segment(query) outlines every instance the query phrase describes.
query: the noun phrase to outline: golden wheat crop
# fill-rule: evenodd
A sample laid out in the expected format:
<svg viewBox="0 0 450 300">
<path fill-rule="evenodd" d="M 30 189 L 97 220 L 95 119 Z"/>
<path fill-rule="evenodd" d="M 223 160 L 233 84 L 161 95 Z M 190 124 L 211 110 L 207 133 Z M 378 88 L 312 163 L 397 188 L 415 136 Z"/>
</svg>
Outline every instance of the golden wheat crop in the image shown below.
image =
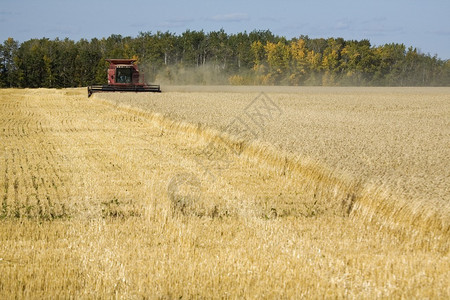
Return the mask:
<svg viewBox="0 0 450 300">
<path fill-rule="evenodd" d="M 279 298 L 324 297 L 446 298 L 450 295 L 449 280 L 449 124 L 450 106 L 448 89 L 266 89 L 261 99 L 260 88 L 248 89 L 241 87 L 236 90 L 194 90 L 178 89 L 160 94 L 100 94 L 88 99 L 84 89 L 50 90 L 0 90 L 0 298 L 24 297 L 131 298 Z M 254 123 L 264 109 L 264 101 L 273 107 L 256 128 Z"/>
</svg>

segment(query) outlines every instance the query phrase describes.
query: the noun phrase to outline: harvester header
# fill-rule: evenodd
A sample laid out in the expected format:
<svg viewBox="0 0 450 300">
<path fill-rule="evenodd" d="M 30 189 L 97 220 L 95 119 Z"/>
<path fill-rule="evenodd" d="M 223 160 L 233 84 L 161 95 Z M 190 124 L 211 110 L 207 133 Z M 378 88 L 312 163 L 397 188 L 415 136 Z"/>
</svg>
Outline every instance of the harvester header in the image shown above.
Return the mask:
<svg viewBox="0 0 450 300">
<path fill-rule="evenodd" d="M 159 85 L 148 85 L 144 83 L 144 76 L 140 72 L 136 63 L 136 59 L 105 59 L 110 63 L 107 74 L 108 78 L 108 85 L 96 85 L 88 87 L 88 98 L 95 92 L 161 92 Z"/>
</svg>

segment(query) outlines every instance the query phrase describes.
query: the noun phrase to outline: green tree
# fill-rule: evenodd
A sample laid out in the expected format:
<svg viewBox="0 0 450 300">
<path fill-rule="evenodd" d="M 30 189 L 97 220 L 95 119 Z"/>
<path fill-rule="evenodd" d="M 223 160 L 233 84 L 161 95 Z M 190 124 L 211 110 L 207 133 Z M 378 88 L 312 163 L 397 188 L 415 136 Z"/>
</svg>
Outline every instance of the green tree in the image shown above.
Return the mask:
<svg viewBox="0 0 450 300">
<path fill-rule="evenodd" d="M 252 68 L 252 63 L 251 42 L 249 36 L 246 32 L 230 35 L 229 40 L 229 48 L 232 50 L 231 57 L 234 58 L 235 66 L 235 71 L 246 71 Z"/>
<path fill-rule="evenodd" d="M 4 41 L 3 45 L 0 45 L 0 56 L 1 60 L 0 65 L 0 86 L 7 87 L 13 87 L 18 85 L 18 72 L 15 60 L 14 60 L 17 54 L 18 49 L 19 45 L 17 41 L 16 41 L 11 37 Z"/>
<path fill-rule="evenodd" d="M 204 53 L 204 63 L 206 63 L 207 56 L 210 56 L 210 62 L 214 68 L 218 68 L 222 70 L 226 70 L 229 62 L 229 58 L 231 55 L 230 47 L 228 45 L 228 41 L 229 37 L 222 28 L 218 31 L 213 31 L 207 34 L 203 45 Z"/>
<path fill-rule="evenodd" d="M 76 67 L 76 72 L 78 75 L 79 79 L 76 83 L 77 86 L 84 86 L 91 85 L 104 82 L 97 82 L 96 77 L 97 67 L 100 60 L 102 60 L 102 55 L 101 53 L 98 39 L 93 39 L 89 41 L 85 39 L 82 39 L 76 43 L 75 47 L 78 51 L 77 52 L 75 65 Z"/>
<path fill-rule="evenodd" d="M 185 66 L 194 66 L 199 67 L 203 61 L 202 56 L 204 53 L 202 46 L 204 46 L 205 35 L 204 31 L 193 31 L 187 30 L 181 34 L 180 40 L 182 48 L 182 55 L 181 64 Z"/>
<path fill-rule="evenodd" d="M 392 44 L 387 44 L 377 47 L 374 51 L 376 61 L 377 59 L 377 63 L 375 66 L 375 73 L 373 78 L 373 82 L 377 85 L 381 85 L 396 86 L 402 84 L 401 80 L 401 76 L 403 72 L 404 65 L 405 51 L 405 47 L 403 44 L 399 44 L 391 43 Z"/>
</svg>

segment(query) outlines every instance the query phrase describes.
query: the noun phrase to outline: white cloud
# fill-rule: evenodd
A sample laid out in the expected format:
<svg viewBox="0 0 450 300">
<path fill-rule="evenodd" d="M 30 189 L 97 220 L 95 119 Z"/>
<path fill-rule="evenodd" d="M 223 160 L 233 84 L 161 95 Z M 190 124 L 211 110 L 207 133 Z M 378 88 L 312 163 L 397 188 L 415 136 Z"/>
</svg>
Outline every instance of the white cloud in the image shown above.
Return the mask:
<svg viewBox="0 0 450 300">
<path fill-rule="evenodd" d="M 229 13 L 231 14 L 226 14 L 216 15 L 212 17 L 208 18 L 208 20 L 219 22 L 240 22 L 244 21 L 249 20 L 249 18 L 248 14 L 244 13 Z"/>
<path fill-rule="evenodd" d="M 258 20 L 265 22 L 281 23 L 279 22 L 281 22 L 281 18 L 270 16 L 263 16 L 265 17 L 260 17 Z"/>
<path fill-rule="evenodd" d="M 339 30 L 348 30 L 352 28 L 352 21 L 351 21 L 347 19 L 342 19 L 337 21 L 334 26 L 334 29 Z"/>
<path fill-rule="evenodd" d="M 160 24 L 161 26 L 170 28 L 185 27 L 187 26 L 194 21 L 194 19 L 186 18 L 176 18 L 174 19 L 170 19 L 165 21 Z"/>
</svg>

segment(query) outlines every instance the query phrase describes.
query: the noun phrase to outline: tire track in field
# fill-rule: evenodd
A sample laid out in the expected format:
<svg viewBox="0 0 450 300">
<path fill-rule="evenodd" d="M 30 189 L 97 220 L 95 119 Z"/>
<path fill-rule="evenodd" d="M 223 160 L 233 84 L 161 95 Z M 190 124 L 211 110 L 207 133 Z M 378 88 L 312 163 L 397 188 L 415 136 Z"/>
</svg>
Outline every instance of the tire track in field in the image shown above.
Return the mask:
<svg viewBox="0 0 450 300">
<path fill-rule="evenodd" d="M 4 153 L 5 169 L 4 190 L 5 194 L 3 198 L 1 215 L 5 217 L 16 217 L 20 216 L 21 205 L 22 187 L 21 181 L 24 177 L 22 171 L 23 167 L 19 164 L 21 147 L 18 146 L 18 141 L 22 140 L 24 136 L 28 134 L 29 124 L 29 118 L 26 117 L 33 114 L 30 113 L 24 113 L 17 100 L 13 98 L 6 106 L 3 102 L 4 109 L 1 119 L 5 121 L 1 123 L 4 135 L 2 141 L 4 144 Z"/>
<path fill-rule="evenodd" d="M 13 147 L 4 150 L 5 166 L 4 193 L 2 204 L 2 216 L 7 217 L 13 217 L 44 218 L 51 219 L 64 214 L 64 207 L 60 208 L 63 195 L 59 192 L 58 186 L 64 187 L 60 181 L 57 170 L 46 146 L 49 142 L 42 139 L 50 126 L 43 121 L 41 110 L 46 103 L 33 102 L 31 97 L 26 97 L 19 102 L 12 98 L 8 104 L 3 106 L 12 111 L 4 110 L 1 119 L 7 121 L 1 123 L 5 139 L 5 144 Z"/>
<path fill-rule="evenodd" d="M 19 213 L 20 208 L 19 193 L 19 182 L 20 174 L 19 172 L 20 166 L 18 162 L 19 158 L 19 153 L 18 149 L 14 149 L 17 151 L 12 152 L 12 161 L 14 162 L 12 170 L 13 180 L 12 184 L 14 192 L 14 198 L 8 205 L 9 208 L 10 206 L 10 213 L 11 213 L 16 217 L 20 216 L 20 211 Z"/>
<path fill-rule="evenodd" d="M 61 202 L 61 198 L 58 192 L 57 186 L 55 184 L 55 180 L 57 177 L 53 163 L 49 158 L 49 152 L 43 144 L 36 143 L 34 147 L 37 151 L 32 151 L 23 154 L 29 156 L 31 161 L 35 162 L 30 171 L 32 175 L 33 181 L 33 186 L 34 186 L 39 198 L 39 216 L 48 219 L 53 219 L 64 215 L 64 207 Z"/>
<path fill-rule="evenodd" d="M 37 215 L 37 194 L 34 188 L 33 184 L 32 175 L 29 168 L 30 168 L 27 157 L 25 153 L 31 150 L 29 149 L 23 149 L 22 153 L 20 153 L 18 163 L 20 167 L 20 179 L 19 183 L 20 187 L 20 194 L 19 196 L 22 201 L 22 210 L 18 210 L 21 216 L 32 217 Z"/>
<path fill-rule="evenodd" d="M 45 138 L 35 143 L 34 149 L 37 149 L 33 159 L 40 162 L 37 165 L 36 171 L 40 179 L 39 183 L 45 195 L 42 196 L 44 205 L 41 207 L 47 209 L 44 213 L 44 217 L 52 219 L 56 218 L 63 217 L 67 214 L 66 209 L 66 205 L 72 198 L 67 180 L 70 179 L 70 170 L 66 170 L 64 162 L 67 158 L 61 154 L 61 144 L 60 135 L 56 136 L 56 141 L 52 133 L 65 133 L 74 131 L 73 120 L 67 111 L 59 109 L 55 109 L 55 104 L 58 108 L 58 102 L 50 100 L 45 102 L 46 106 L 37 107 L 40 123 L 46 123 L 45 128 L 50 130 L 43 130 Z M 61 130 L 53 130 L 56 126 L 59 120 L 63 126 Z"/>
<path fill-rule="evenodd" d="M 8 156 L 9 156 L 8 150 L 9 149 L 5 148 L 2 153 L 4 158 L 4 160 L 2 160 L 3 172 L 4 175 L 2 179 L 3 179 L 2 194 L 3 192 L 2 200 L 0 216 L 5 217 L 7 216 L 7 202 L 8 198 L 9 182 L 9 160 Z"/>
</svg>

